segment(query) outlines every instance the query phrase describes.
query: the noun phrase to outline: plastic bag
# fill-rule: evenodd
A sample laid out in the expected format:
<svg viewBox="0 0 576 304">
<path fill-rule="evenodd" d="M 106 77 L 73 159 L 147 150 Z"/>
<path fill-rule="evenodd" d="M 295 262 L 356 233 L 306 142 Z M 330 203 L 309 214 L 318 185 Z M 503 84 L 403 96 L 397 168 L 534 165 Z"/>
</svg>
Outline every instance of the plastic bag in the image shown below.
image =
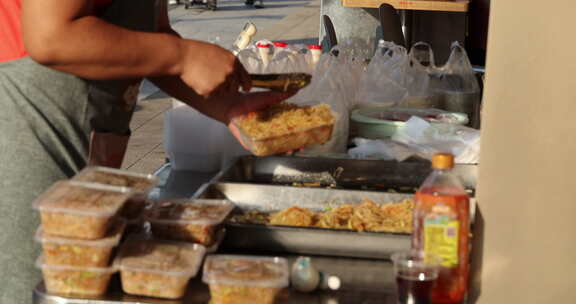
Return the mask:
<svg viewBox="0 0 576 304">
<path fill-rule="evenodd" d="M 406 122 L 406 125 L 393 135 L 392 140 L 403 144 L 411 148 L 415 155 L 431 160 L 433 155 L 437 153 L 444 152 L 452 153 L 455 157 L 457 163 L 478 163 L 479 159 L 480 141 L 480 131 L 460 125 L 438 123 L 432 124 L 419 117 L 414 116 Z"/>
<path fill-rule="evenodd" d="M 347 148 L 348 140 L 349 118 L 349 113 L 356 103 L 360 76 L 365 71 L 365 51 L 358 49 L 364 47 L 354 43 L 344 43 L 337 46 L 332 50 L 321 57 L 317 65 L 310 85 L 291 98 L 290 102 L 306 105 L 325 103 L 329 104 L 334 112 L 336 119 L 331 139 L 330 141 L 322 145 L 317 145 L 306 148 L 304 152 L 311 153 L 345 153 Z"/>
<path fill-rule="evenodd" d="M 360 80 L 360 86 L 358 96 L 358 103 L 360 107 L 371 106 L 393 106 L 398 104 L 406 96 L 407 91 L 404 85 L 404 77 L 408 59 L 406 49 L 391 42 L 380 40 L 378 47 L 367 68 L 366 73 L 363 74 Z"/>
<path fill-rule="evenodd" d="M 451 47 L 451 53 L 445 65 L 437 68 L 433 78 L 435 90 L 441 97 L 441 101 L 440 108 L 448 111 L 466 113 L 470 118 L 470 126 L 477 128 L 479 126 L 480 98 L 480 87 L 472 66 L 465 50 L 458 42 L 454 42 Z"/>
<path fill-rule="evenodd" d="M 435 108 L 439 106 L 439 99 L 437 94 L 434 89 L 430 86 L 430 81 L 429 74 L 435 69 L 435 65 L 433 51 L 428 43 L 419 42 L 413 45 L 408 56 L 408 64 L 405 75 L 404 82 L 407 92 L 406 96 L 401 103 L 401 107 L 414 108 Z"/>
</svg>

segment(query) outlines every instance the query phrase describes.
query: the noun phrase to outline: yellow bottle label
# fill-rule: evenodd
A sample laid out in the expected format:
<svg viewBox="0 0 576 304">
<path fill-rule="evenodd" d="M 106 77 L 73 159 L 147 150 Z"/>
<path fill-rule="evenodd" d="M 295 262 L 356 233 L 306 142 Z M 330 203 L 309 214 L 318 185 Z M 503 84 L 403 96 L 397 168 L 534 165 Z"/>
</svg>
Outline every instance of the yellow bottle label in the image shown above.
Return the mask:
<svg viewBox="0 0 576 304">
<path fill-rule="evenodd" d="M 459 234 L 459 222 L 450 218 L 448 215 L 443 215 L 434 214 L 427 216 L 424 220 L 424 224 L 423 228 L 424 232 L 424 241 L 423 243 L 425 252 L 436 255 L 442 259 L 442 266 L 447 267 L 453 267 L 459 264 L 458 254 Z"/>
</svg>

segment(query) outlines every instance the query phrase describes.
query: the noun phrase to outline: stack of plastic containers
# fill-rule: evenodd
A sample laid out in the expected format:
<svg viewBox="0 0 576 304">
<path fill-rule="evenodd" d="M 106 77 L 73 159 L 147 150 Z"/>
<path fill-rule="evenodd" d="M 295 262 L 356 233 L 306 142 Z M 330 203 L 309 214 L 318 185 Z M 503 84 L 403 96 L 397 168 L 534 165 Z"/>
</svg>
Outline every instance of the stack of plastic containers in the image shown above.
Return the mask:
<svg viewBox="0 0 576 304">
<path fill-rule="evenodd" d="M 41 224 L 35 239 L 42 244 L 43 255 L 38 258 L 37 265 L 42 271 L 46 288 L 50 293 L 63 294 L 74 294 L 84 296 L 96 296 L 105 294 L 111 277 L 115 270 L 110 264 L 112 250 L 119 242 L 125 226 L 124 222 L 118 218 L 118 214 L 131 195 L 130 189 L 123 187 L 118 187 L 71 181 L 63 181 L 55 184 L 37 199 L 33 206 L 40 212 Z"/>
</svg>

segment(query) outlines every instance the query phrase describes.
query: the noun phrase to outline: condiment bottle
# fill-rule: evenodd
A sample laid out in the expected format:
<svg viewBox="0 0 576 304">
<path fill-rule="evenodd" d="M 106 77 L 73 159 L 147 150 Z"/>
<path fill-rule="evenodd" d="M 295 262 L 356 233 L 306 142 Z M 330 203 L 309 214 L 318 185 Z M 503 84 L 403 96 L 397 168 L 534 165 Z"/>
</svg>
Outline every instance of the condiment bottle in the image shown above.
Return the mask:
<svg viewBox="0 0 576 304">
<path fill-rule="evenodd" d="M 255 25 L 253 23 L 249 22 L 247 23 L 246 23 L 243 29 L 235 41 L 232 47 L 233 53 L 236 55 L 242 50 L 246 48 L 250 43 L 252 39 L 252 37 L 256 34 L 257 30 Z"/>
<path fill-rule="evenodd" d="M 268 65 L 270 61 L 270 54 L 271 44 L 269 43 L 259 41 L 256 45 L 259 54 L 263 64 L 263 66 L 265 69 Z"/>
<path fill-rule="evenodd" d="M 292 265 L 290 277 L 292 287 L 301 292 L 311 292 L 317 289 L 328 290 L 338 290 L 341 286 L 341 281 L 339 277 L 319 272 L 314 266 L 310 257 L 298 257 L 296 261 Z"/>
<path fill-rule="evenodd" d="M 308 48 L 311 55 L 311 61 L 314 68 L 318 62 L 319 61 L 322 54 L 322 47 L 319 45 L 311 44 L 313 45 L 308 45 Z"/>
<path fill-rule="evenodd" d="M 414 228 L 412 244 L 415 249 L 422 250 L 440 257 L 442 261 L 439 275 L 432 293 L 432 303 L 443 304 L 462 304 L 468 290 L 469 264 L 469 235 L 470 219 L 469 198 L 457 176 L 453 173 L 454 161 L 454 155 L 446 153 L 434 154 L 432 161 L 432 173 L 426 179 L 415 195 Z"/>
</svg>

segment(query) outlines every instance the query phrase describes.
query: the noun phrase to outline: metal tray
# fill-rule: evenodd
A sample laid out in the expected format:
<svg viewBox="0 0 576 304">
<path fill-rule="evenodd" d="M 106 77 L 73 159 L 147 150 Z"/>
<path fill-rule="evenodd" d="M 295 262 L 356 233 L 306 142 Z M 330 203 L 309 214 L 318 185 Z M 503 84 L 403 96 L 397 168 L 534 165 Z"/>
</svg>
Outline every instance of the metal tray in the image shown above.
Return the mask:
<svg viewBox="0 0 576 304">
<path fill-rule="evenodd" d="M 336 188 L 384 191 L 392 189 L 402 192 L 414 192 L 415 188 L 419 187 L 431 171 L 429 161 L 398 162 L 394 161 L 341 159 L 306 157 L 284 157 L 280 156 L 264 157 L 245 156 L 236 159 L 232 164 L 225 168 L 215 176 L 212 182 L 227 182 L 288 185 L 295 183 L 303 184 L 310 183 L 318 183 L 322 186 L 332 186 Z M 472 190 L 476 189 L 477 171 L 477 165 L 456 165 L 455 171 L 467 189 Z"/>
<path fill-rule="evenodd" d="M 265 251 L 352 257 L 387 259 L 392 252 L 410 248 L 411 236 L 408 234 L 402 234 L 348 231 L 328 229 L 273 226 L 227 223 L 226 227 L 227 231 L 222 247 L 226 249 L 258 250 Z M 369 199 L 380 204 L 400 201 L 404 199 L 412 198 L 411 194 L 392 193 L 368 191 L 315 188 L 301 188 L 272 185 L 242 184 L 235 183 L 204 184 L 193 197 L 200 198 L 226 198 L 234 202 L 240 210 L 278 211 L 295 205 L 316 210 L 323 210 L 327 207 L 337 206 L 342 204 L 359 203 L 364 199 Z"/>
</svg>

